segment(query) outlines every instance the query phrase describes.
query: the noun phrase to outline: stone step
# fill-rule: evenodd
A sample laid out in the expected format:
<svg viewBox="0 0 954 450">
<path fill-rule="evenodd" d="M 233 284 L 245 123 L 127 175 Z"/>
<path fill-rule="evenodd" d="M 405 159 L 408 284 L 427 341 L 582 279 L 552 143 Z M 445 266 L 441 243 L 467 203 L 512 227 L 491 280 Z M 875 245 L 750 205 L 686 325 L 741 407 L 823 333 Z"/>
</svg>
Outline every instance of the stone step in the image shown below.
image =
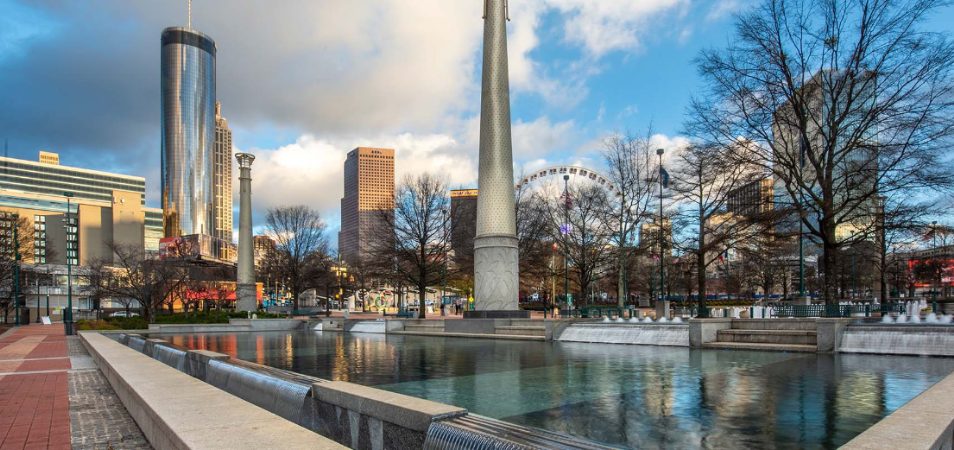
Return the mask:
<svg viewBox="0 0 954 450">
<path fill-rule="evenodd" d="M 784 352 L 808 352 L 813 353 L 817 352 L 817 346 L 813 345 L 776 344 L 762 343 L 727 342 L 714 342 L 703 344 L 703 348 L 710 349 L 741 350 L 779 351 Z"/>
<path fill-rule="evenodd" d="M 811 330 L 770 330 L 748 329 L 728 329 L 717 331 L 717 342 L 735 342 L 756 343 L 779 344 L 814 345 L 817 343 L 816 336 L 818 332 Z"/>
<path fill-rule="evenodd" d="M 816 321 L 813 319 L 733 319 L 731 325 L 731 329 L 764 330 L 808 330 L 806 331 L 817 330 Z"/>
<path fill-rule="evenodd" d="M 422 320 L 416 319 L 414 320 L 405 320 L 404 322 L 405 326 L 412 326 L 431 327 L 444 328 L 444 320 Z"/>
<path fill-rule="evenodd" d="M 546 336 L 546 328 L 537 326 L 497 326 L 495 329 L 495 334 L 514 335 L 542 336 Z"/>
<path fill-rule="evenodd" d="M 443 323 L 438 326 L 424 325 L 411 325 L 409 324 L 404 327 L 404 331 L 427 332 L 443 332 L 444 328 Z"/>
</svg>

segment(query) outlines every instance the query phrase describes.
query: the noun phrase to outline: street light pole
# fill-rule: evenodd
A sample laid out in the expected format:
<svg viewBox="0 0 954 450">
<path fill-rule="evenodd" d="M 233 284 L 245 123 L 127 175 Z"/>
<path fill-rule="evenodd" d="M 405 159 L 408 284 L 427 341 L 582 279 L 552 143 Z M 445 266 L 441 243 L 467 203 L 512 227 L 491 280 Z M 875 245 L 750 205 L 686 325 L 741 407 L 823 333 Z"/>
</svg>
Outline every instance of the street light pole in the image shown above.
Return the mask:
<svg viewBox="0 0 954 450">
<path fill-rule="evenodd" d="M 572 301 L 569 296 L 568 290 L 569 286 L 568 271 L 568 252 L 569 252 L 567 239 L 569 235 L 569 208 L 570 202 L 568 190 L 568 185 L 569 175 L 565 174 L 563 177 L 564 183 L 564 218 L 565 220 L 563 232 L 564 240 L 564 299 L 567 303 L 567 307 L 568 311 L 572 311 Z"/>
<path fill-rule="evenodd" d="M 447 261 L 448 228 L 447 227 L 447 212 L 446 208 L 441 208 L 442 224 L 442 231 L 444 246 L 441 280 L 441 310 L 446 312 L 446 307 L 443 306 L 446 295 L 446 289 Z"/>
<path fill-rule="evenodd" d="M 39 274 L 40 273 L 36 272 L 35 284 L 36 288 L 36 296 L 37 294 L 36 303 L 36 323 L 41 323 L 40 307 L 41 299 L 39 287 Z"/>
<path fill-rule="evenodd" d="M 663 238 L 663 185 L 664 183 L 662 177 L 663 172 L 662 157 L 664 153 L 664 149 L 660 148 L 655 151 L 659 157 L 659 174 L 660 178 L 659 185 L 659 216 L 658 231 L 660 258 L 659 275 L 659 285 L 660 299 L 665 300 L 664 281 L 665 277 L 664 268 L 664 247 Z"/>
<path fill-rule="evenodd" d="M 932 285 L 934 285 L 934 289 L 932 289 L 932 299 L 935 304 L 937 300 L 937 292 L 939 288 L 938 278 L 940 278 L 940 267 L 937 262 L 937 246 L 936 242 L 937 234 L 937 221 L 933 221 L 932 224 L 933 231 L 932 232 L 932 259 L 934 268 L 934 271 L 937 275 L 937 277 L 933 276 L 935 274 L 932 274 Z"/>
<path fill-rule="evenodd" d="M 13 226 L 13 242 L 15 262 L 14 267 L 14 293 L 15 315 L 15 325 L 17 326 L 21 325 L 20 292 L 20 286 L 19 282 L 20 272 L 20 258 L 18 233 L 19 215 L 14 213 L 12 222 Z"/>
<path fill-rule="evenodd" d="M 63 316 L 64 326 L 66 335 L 74 335 L 73 325 L 72 302 L 72 255 L 76 253 L 71 252 L 71 240 L 70 238 L 72 231 L 71 199 L 74 195 L 69 192 L 62 193 L 67 199 L 67 210 L 66 215 L 67 221 L 66 228 L 66 249 L 67 247 L 66 257 L 68 273 L 67 282 L 68 280 L 67 306 Z"/>
</svg>

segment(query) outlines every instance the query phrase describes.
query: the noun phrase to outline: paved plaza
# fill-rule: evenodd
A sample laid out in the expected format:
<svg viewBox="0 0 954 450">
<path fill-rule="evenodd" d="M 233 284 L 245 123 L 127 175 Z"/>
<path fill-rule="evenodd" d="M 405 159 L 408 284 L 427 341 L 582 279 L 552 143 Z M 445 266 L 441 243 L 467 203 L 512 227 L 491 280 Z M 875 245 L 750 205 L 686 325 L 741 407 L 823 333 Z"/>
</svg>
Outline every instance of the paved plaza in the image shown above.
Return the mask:
<svg viewBox="0 0 954 450">
<path fill-rule="evenodd" d="M 117 449 L 150 448 L 142 434 L 75 336 L 66 338 L 62 324 L 49 325 L 30 325 L 13 328 L 0 336 L 0 449 L 77 449 L 110 448 Z"/>
</svg>

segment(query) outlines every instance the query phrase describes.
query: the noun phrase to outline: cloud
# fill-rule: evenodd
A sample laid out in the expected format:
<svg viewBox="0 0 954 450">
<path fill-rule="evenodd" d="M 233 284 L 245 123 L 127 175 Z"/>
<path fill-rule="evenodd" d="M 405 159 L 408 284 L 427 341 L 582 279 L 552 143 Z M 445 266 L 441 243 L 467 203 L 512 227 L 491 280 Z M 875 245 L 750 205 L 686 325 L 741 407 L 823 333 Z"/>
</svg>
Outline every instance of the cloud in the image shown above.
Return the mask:
<svg viewBox="0 0 954 450">
<path fill-rule="evenodd" d="M 716 21 L 728 15 L 736 13 L 743 8 L 743 2 L 740 0 L 719 0 L 714 1 L 709 11 L 706 15 L 706 21 L 711 22 Z"/>
<path fill-rule="evenodd" d="M 579 44 L 592 56 L 598 58 L 612 51 L 639 49 L 644 36 L 651 27 L 653 21 L 663 14 L 678 11 L 689 4 L 689 0 L 602 0 L 598 1 L 582 0 L 547 0 L 548 4 L 555 8 L 565 15 L 565 36 L 568 41 Z"/>
<path fill-rule="evenodd" d="M 240 151 L 249 151 L 257 156 L 253 166 L 253 207 L 257 218 L 263 217 L 267 209 L 285 205 L 302 204 L 317 209 L 333 226 L 337 227 L 340 200 L 343 194 L 343 166 L 348 152 L 355 147 L 366 146 L 394 148 L 396 152 L 395 177 L 398 184 L 405 174 L 415 174 L 427 171 L 440 176 L 451 186 L 464 185 L 476 185 L 476 147 L 470 152 L 452 136 L 445 134 L 423 134 L 402 133 L 393 135 L 382 135 L 370 137 L 346 136 L 318 137 L 310 134 L 299 137 L 294 143 L 274 148 L 253 148 Z M 238 182 L 236 177 L 233 195 L 238 200 Z"/>
<path fill-rule="evenodd" d="M 451 185 L 476 186 L 480 86 L 481 2 L 460 0 L 380 0 L 372 2 L 329 0 L 290 0 L 279 2 L 248 1 L 193 2 L 193 26 L 217 41 L 217 95 L 234 130 L 236 147 L 258 155 L 253 170 L 255 213 L 280 204 L 305 203 L 321 210 L 332 223 L 342 191 L 342 167 L 347 151 L 362 144 L 397 148 L 397 175 L 424 170 L 442 174 Z M 163 27 L 185 23 L 185 3 L 110 0 L 25 2 L 0 0 L 5 14 L 0 19 L 0 105 L 0 137 L 9 138 L 13 156 L 32 158 L 40 147 L 62 153 L 63 163 L 146 176 L 148 204 L 158 204 L 160 148 L 159 37 Z M 680 9 L 688 0 L 547 0 L 513 2 L 509 27 L 510 79 L 514 100 L 543 100 L 541 111 L 514 118 L 513 137 L 515 160 L 531 164 L 576 158 L 581 144 L 601 130 L 588 130 L 564 116 L 587 98 L 589 79 L 600 71 L 600 59 L 612 51 L 638 49 L 654 19 Z M 583 48 L 549 58 L 550 44 Z M 541 37 L 552 32 L 558 37 L 543 43 Z"/>
<path fill-rule="evenodd" d="M 516 121 L 512 128 L 513 152 L 515 160 L 524 160 L 541 157 L 545 155 L 561 153 L 567 150 L 574 137 L 576 130 L 572 120 L 553 123 L 548 117 L 542 116 L 530 122 Z"/>
</svg>

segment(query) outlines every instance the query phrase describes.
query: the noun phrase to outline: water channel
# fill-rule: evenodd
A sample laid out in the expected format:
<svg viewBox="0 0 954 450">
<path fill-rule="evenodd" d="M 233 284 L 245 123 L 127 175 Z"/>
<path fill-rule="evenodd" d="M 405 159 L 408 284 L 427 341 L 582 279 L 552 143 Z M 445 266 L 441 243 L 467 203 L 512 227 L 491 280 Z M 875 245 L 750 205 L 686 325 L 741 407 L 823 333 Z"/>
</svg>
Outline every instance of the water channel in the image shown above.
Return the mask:
<svg viewBox="0 0 954 450">
<path fill-rule="evenodd" d="M 582 437 L 617 446 L 647 448 L 837 448 L 953 371 L 954 358 L 939 358 L 863 355 L 826 355 L 747 351 L 698 350 L 670 347 L 516 341 L 300 331 L 296 332 L 233 333 L 161 336 L 178 346 L 222 352 L 237 358 L 327 379 L 353 382 L 463 407 L 474 413 Z"/>
</svg>

